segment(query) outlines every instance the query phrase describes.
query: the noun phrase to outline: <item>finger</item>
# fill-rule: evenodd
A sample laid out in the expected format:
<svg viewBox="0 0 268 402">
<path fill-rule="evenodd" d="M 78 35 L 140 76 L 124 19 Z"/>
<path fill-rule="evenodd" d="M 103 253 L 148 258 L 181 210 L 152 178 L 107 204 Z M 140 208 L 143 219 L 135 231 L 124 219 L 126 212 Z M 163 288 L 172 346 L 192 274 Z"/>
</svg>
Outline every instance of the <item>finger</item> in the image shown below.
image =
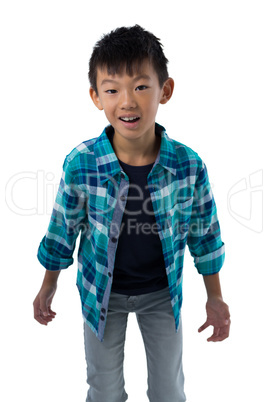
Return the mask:
<svg viewBox="0 0 268 402">
<path fill-rule="evenodd" d="M 219 337 L 220 333 L 220 328 L 214 327 L 214 330 L 212 336 L 207 339 L 207 341 L 212 341 Z"/>
<path fill-rule="evenodd" d="M 207 322 L 209 321 L 206 321 L 198 330 L 198 332 L 202 332 L 204 330 L 209 326 L 211 325 Z"/>
<path fill-rule="evenodd" d="M 209 339 L 208 337 L 207 341 L 211 342 L 209 341 L 215 342 L 222 341 L 227 338 L 229 337 L 229 329 L 231 328 L 224 326 L 226 327 L 220 328 L 219 327 L 219 331 L 215 332 Z"/>
<path fill-rule="evenodd" d="M 36 302 L 36 299 L 33 304 L 34 312 L 34 319 L 35 319 L 41 324 L 45 324 L 46 326 L 46 324 L 40 314 L 41 312 L 39 307 L 39 303 Z"/>
<path fill-rule="evenodd" d="M 33 304 L 34 314 L 34 318 L 36 318 L 39 314 L 39 306 L 38 308 L 37 304 L 35 300 Z"/>
<path fill-rule="evenodd" d="M 48 308 L 49 312 L 50 315 L 55 316 L 56 314 L 57 313 L 52 310 L 51 309 L 50 305 Z"/>
<path fill-rule="evenodd" d="M 47 309 L 47 315 L 44 315 L 42 310 L 40 307 L 39 299 L 38 301 L 36 298 L 33 304 L 34 312 L 34 319 L 36 319 L 39 323 L 43 325 L 47 325 L 55 316 L 56 313 L 51 311 L 50 306 Z"/>
<path fill-rule="evenodd" d="M 47 325 L 47 323 L 51 321 L 54 316 L 49 315 L 45 316 L 44 316 L 42 311 L 41 310 L 38 306 L 34 305 L 34 317 L 40 324 Z"/>
<path fill-rule="evenodd" d="M 223 335 L 221 336 L 213 337 L 212 335 L 212 337 L 207 339 L 208 342 L 219 342 L 224 340 L 229 337 L 227 335 Z"/>
<path fill-rule="evenodd" d="M 37 310 L 34 314 L 34 318 L 41 324 L 43 325 L 47 325 L 47 319 L 46 321 L 45 317 L 43 317 L 41 312 L 40 309 L 38 313 Z"/>
</svg>

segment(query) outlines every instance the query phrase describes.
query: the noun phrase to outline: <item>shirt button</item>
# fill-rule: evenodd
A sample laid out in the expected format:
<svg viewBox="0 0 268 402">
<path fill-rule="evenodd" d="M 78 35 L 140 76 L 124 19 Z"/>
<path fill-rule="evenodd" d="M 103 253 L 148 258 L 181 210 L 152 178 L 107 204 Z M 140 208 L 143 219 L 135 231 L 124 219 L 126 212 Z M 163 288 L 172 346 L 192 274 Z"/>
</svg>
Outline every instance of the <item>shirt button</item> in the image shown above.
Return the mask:
<svg viewBox="0 0 268 402">
<path fill-rule="evenodd" d="M 108 272 L 108 276 L 111 277 L 112 276 L 111 272 Z"/>
<path fill-rule="evenodd" d="M 117 241 L 117 238 L 114 237 L 110 240 L 114 243 L 118 242 Z"/>
<path fill-rule="evenodd" d="M 125 201 L 125 196 L 123 194 L 120 198 L 121 201 Z"/>
<path fill-rule="evenodd" d="M 106 309 L 104 308 L 102 308 L 101 311 L 104 315 L 106 313 Z"/>
<path fill-rule="evenodd" d="M 103 322 L 105 319 L 105 317 L 101 315 L 100 318 Z"/>
</svg>

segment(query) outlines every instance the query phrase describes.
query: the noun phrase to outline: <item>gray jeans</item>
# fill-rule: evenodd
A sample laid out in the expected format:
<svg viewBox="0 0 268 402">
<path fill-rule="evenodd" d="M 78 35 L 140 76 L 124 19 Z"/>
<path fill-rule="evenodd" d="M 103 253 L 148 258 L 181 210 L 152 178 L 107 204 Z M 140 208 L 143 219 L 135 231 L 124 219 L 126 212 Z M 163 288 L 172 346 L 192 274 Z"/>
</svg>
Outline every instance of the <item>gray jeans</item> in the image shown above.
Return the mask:
<svg viewBox="0 0 268 402">
<path fill-rule="evenodd" d="M 128 315 L 131 312 L 135 312 L 145 347 L 147 361 L 148 379 L 148 386 L 147 395 L 150 402 L 185 402 L 184 385 L 184 377 L 182 365 L 182 326 L 180 321 L 179 332 L 175 333 L 175 324 L 168 287 L 162 290 L 137 296 L 128 296 L 111 292 L 103 343 L 99 341 L 88 325 L 84 323 L 84 333 L 87 368 L 87 381 L 90 386 L 87 397 L 86 402 L 124 402 L 129 398 L 124 387 L 125 383 L 123 374 L 124 346 Z"/>
</svg>

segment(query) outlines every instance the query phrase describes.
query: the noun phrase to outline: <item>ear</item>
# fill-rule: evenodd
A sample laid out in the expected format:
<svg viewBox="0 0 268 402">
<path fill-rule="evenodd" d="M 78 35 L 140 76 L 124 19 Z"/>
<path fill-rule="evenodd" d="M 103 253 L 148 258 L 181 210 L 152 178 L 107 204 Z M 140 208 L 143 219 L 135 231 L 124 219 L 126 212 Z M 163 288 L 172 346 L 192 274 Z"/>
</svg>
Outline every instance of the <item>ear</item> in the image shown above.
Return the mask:
<svg viewBox="0 0 268 402">
<path fill-rule="evenodd" d="M 95 90 L 91 87 L 90 86 L 89 93 L 91 98 L 96 107 L 100 110 L 103 110 L 103 108 L 100 100 L 98 95 Z"/>
<path fill-rule="evenodd" d="M 162 96 L 160 100 L 160 104 L 164 104 L 168 102 L 172 96 L 174 88 L 174 81 L 173 79 L 169 77 L 165 82 L 162 89 Z"/>
</svg>

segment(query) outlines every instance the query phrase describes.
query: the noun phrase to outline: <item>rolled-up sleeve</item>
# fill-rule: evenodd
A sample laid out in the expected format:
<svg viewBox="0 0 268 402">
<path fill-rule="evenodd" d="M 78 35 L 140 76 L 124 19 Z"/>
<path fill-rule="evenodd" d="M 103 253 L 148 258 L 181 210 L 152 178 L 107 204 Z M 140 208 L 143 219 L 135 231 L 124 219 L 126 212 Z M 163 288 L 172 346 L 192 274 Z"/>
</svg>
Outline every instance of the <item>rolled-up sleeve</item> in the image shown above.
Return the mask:
<svg viewBox="0 0 268 402">
<path fill-rule="evenodd" d="M 206 165 L 202 161 L 202 167 L 195 183 L 193 204 L 187 240 L 187 242 L 190 253 L 194 259 L 195 266 L 200 274 L 205 275 L 210 275 L 218 273 L 223 265 L 225 257 L 225 246 L 222 241 L 216 206 L 209 181 Z"/>
<path fill-rule="evenodd" d="M 79 187 L 78 183 L 75 182 L 75 176 L 72 171 L 71 167 L 66 157 L 63 166 L 63 171 L 59 187 L 53 209 L 48 229 L 39 246 L 37 256 L 38 260 L 46 269 L 54 271 L 64 269 L 73 264 L 73 254 L 75 247 L 76 240 L 80 232 L 83 227 L 86 216 L 86 195 Z"/>
</svg>

